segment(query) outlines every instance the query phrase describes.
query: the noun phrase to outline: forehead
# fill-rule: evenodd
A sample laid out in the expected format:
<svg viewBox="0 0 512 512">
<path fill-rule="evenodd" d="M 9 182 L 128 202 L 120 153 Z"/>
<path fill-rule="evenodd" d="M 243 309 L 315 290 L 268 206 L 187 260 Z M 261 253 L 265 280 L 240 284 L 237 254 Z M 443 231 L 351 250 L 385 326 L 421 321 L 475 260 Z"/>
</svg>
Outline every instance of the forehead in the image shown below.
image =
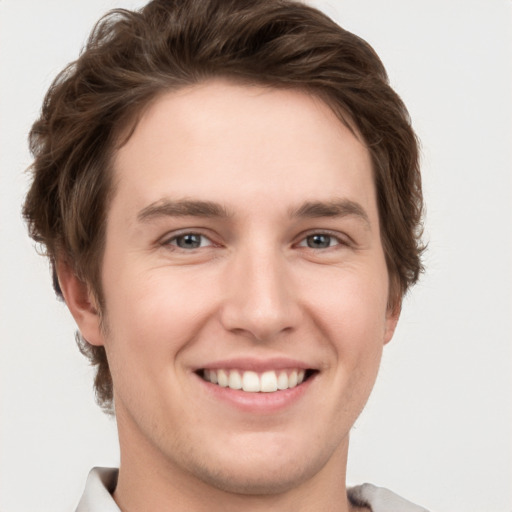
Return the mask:
<svg viewBox="0 0 512 512">
<path fill-rule="evenodd" d="M 216 80 L 159 95 L 144 111 L 129 139 L 114 155 L 114 168 L 118 192 L 136 198 L 141 208 L 166 195 L 192 196 L 222 202 L 241 198 L 245 195 L 258 195 L 266 201 L 282 201 L 285 195 L 291 201 L 318 200 L 343 195 L 340 179 L 351 181 L 352 190 L 370 202 L 374 195 L 370 155 L 362 143 L 322 100 L 303 91 L 259 86 L 239 85 L 220 80 Z"/>
</svg>

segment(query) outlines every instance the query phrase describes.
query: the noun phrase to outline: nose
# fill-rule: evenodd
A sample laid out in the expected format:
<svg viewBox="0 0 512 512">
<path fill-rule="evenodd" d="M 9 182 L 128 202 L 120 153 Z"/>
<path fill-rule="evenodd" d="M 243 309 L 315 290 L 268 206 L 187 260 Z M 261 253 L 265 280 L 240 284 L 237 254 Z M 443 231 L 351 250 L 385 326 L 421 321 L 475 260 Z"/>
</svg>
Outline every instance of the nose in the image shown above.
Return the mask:
<svg viewBox="0 0 512 512">
<path fill-rule="evenodd" d="M 280 254 L 278 250 L 256 250 L 237 254 L 229 263 L 223 286 L 226 293 L 221 312 L 221 321 L 225 329 L 261 342 L 271 341 L 283 333 L 292 332 L 298 327 L 301 317 L 301 309 L 291 272 L 284 256 Z"/>
</svg>

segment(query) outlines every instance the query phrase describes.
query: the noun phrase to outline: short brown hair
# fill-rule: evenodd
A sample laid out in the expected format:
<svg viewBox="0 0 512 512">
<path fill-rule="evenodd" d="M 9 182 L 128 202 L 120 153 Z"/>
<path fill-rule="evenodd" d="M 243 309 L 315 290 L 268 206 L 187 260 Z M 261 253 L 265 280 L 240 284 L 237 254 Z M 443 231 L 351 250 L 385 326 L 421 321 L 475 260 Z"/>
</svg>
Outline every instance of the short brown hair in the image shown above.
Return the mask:
<svg viewBox="0 0 512 512">
<path fill-rule="evenodd" d="M 421 270 L 421 231 L 422 197 L 418 158 L 418 144 L 405 106 L 389 85 L 385 69 L 375 52 L 365 41 L 343 29 L 321 12 L 299 2 L 284 0 L 154 0 L 139 11 L 113 10 L 98 22 L 79 58 L 59 74 L 46 95 L 40 118 L 34 123 L 30 135 L 30 147 L 35 160 L 32 166 L 33 180 L 23 210 L 32 237 L 45 248 L 52 264 L 56 293 L 61 294 L 55 272 L 55 261 L 65 257 L 80 278 L 89 284 L 97 296 L 100 306 L 104 307 L 100 276 L 109 196 L 113 193 L 111 162 L 121 131 L 135 122 L 142 110 L 158 93 L 175 90 L 216 76 L 246 83 L 305 90 L 322 98 L 345 123 L 360 135 L 368 148 L 373 162 L 382 240 L 390 277 L 389 307 L 399 307 L 402 296 L 417 279 Z M 90 345 L 78 335 L 81 349 L 97 367 L 95 386 L 98 403 L 107 409 L 112 405 L 112 382 L 104 348 Z"/>
</svg>

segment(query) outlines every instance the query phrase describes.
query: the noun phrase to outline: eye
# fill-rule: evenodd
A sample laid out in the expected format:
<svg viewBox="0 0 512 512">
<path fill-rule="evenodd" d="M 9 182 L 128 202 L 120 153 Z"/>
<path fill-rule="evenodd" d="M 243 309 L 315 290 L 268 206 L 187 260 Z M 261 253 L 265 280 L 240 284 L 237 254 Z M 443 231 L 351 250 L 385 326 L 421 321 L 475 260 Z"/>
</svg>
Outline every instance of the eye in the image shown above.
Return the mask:
<svg viewBox="0 0 512 512">
<path fill-rule="evenodd" d="M 339 245 L 342 243 L 339 238 L 335 237 L 335 236 L 323 233 L 317 233 L 306 236 L 298 245 L 301 247 L 307 247 L 313 249 L 324 249 Z"/>
<path fill-rule="evenodd" d="M 165 242 L 165 245 L 175 246 L 181 249 L 190 250 L 208 246 L 212 246 L 212 242 L 205 236 L 201 234 L 195 233 L 185 233 L 180 235 L 175 236 Z"/>
</svg>

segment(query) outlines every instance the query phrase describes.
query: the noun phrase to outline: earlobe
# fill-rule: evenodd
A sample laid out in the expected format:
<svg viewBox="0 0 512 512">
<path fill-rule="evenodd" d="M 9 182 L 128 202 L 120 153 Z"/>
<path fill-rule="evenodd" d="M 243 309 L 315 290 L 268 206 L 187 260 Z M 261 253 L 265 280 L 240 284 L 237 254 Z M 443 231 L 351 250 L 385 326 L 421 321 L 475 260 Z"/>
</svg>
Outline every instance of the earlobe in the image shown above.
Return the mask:
<svg viewBox="0 0 512 512">
<path fill-rule="evenodd" d="M 56 269 L 60 288 L 67 306 L 75 320 L 82 335 L 90 344 L 99 346 L 104 344 L 103 333 L 101 326 L 101 320 L 100 311 L 95 298 L 89 285 L 77 276 L 73 268 L 65 260 L 61 260 L 56 263 Z"/>
<path fill-rule="evenodd" d="M 393 305 L 388 307 L 386 314 L 385 330 L 384 337 L 384 344 L 386 344 L 391 340 L 393 336 L 400 316 L 401 310 L 401 300 L 397 300 Z"/>
</svg>

